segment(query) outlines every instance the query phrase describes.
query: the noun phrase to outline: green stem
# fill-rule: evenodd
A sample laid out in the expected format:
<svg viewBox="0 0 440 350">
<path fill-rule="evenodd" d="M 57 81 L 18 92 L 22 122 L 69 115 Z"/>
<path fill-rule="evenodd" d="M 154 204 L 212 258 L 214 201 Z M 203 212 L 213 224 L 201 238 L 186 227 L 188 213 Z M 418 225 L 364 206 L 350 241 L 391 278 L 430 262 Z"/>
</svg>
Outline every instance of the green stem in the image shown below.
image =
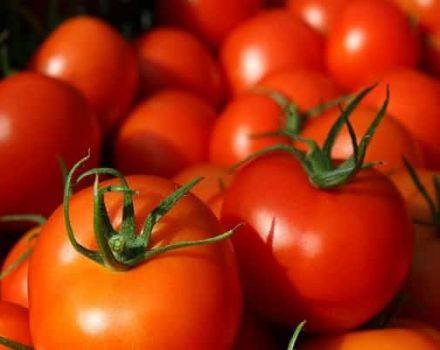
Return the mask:
<svg viewBox="0 0 440 350">
<path fill-rule="evenodd" d="M 35 349 L 31 346 L 30 346 L 14 341 L 1 336 L 0 337 L 0 344 L 5 346 L 11 349 L 16 350 L 33 350 Z"/>
<path fill-rule="evenodd" d="M 32 253 L 32 248 L 28 248 L 23 254 L 19 256 L 17 260 L 14 261 L 10 264 L 3 270 L 0 273 L 0 280 L 3 279 L 9 275 L 14 271 L 30 257 Z"/>
<path fill-rule="evenodd" d="M 12 215 L 8 215 L 0 216 L 0 222 L 29 222 L 34 223 L 38 225 L 42 225 L 46 223 L 47 218 L 43 216 L 38 214 L 10 214 Z"/>
<path fill-rule="evenodd" d="M 297 326 L 289 342 L 289 344 L 287 350 L 295 350 L 295 346 L 299 337 L 299 336 L 303 330 L 306 323 L 306 321 L 304 320 Z"/>
</svg>

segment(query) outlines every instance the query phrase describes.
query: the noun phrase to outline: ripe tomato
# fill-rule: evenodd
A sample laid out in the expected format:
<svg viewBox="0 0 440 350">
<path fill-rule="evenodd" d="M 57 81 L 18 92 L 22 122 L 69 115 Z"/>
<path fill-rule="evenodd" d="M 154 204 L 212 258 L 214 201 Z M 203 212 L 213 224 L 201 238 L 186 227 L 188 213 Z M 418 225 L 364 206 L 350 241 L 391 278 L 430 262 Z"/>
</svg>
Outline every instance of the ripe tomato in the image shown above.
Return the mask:
<svg viewBox="0 0 440 350">
<path fill-rule="evenodd" d="M 0 191 L 2 199 L 0 203 L 0 215 L 37 213 L 47 215 L 62 201 L 62 188 L 63 180 L 60 164 L 61 159 L 68 168 L 81 157 L 85 155 L 90 147 L 93 156 L 92 167 L 97 165 L 100 151 L 101 133 L 97 120 L 84 98 L 73 88 L 62 82 L 40 74 L 28 72 L 14 75 L 0 82 L 0 168 L 2 172 L 0 179 Z"/>
<path fill-rule="evenodd" d="M 406 128 L 420 144 L 426 157 L 426 163 L 429 168 L 440 169 L 440 139 L 437 132 L 440 128 L 440 82 L 436 79 L 423 72 L 411 69 L 398 69 L 389 72 L 383 76 L 382 83 L 365 98 L 364 103 L 379 109 L 382 102 L 386 85 L 390 87 L 391 94 L 387 112 L 403 124 Z"/>
<path fill-rule="evenodd" d="M 103 128 L 106 133 L 110 133 L 128 110 L 137 91 L 139 76 L 139 71 L 135 53 L 130 46 L 115 30 L 101 19 L 85 16 L 79 16 L 65 21 L 51 33 L 41 45 L 32 59 L 31 64 L 32 69 L 67 82 L 77 88 L 87 99 L 96 112 Z"/>
<path fill-rule="evenodd" d="M 412 317 L 417 318 L 434 325 L 435 327 L 440 328 L 440 301 L 438 297 L 438 293 L 440 286 L 440 278 L 437 272 L 440 267 L 440 237 L 438 232 L 439 228 L 435 226 L 428 226 L 415 223 L 415 250 L 411 270 L 402 293 L 406 299 L 404 312 Z M 402 194 L 409 208 L 410 213 L 413 219 L 429 223 L 433 223 L 432 213 L 425 199 L 416 187 L 407 170 L 402 170 L 391 177 L 393 181 Z M 439 176 L 440 174 L 430 170 L 424 169 L 416 169 L 417 173 L 420 180 L 427 190 L 430 196 L 435 200 L 435 190 L 432 182 L 433 176 Z"/>
<path fill-rule="evenodd" d="M 372 168 L 359 173 L 348 183 L 336 189 L 320 190 L 312 186 L 300 163 L 290 155 L 276 153 L 260 157 L 239 169 L 225 195 L 220 221 L 227 227 L 241 221 L 246 224 L 232 238 L 239 262 L 245 301 L 252 308 L 273 321 L 294 327 L 302 320 L 307 320 L 307 329 L 311 331 L 338 332 L 359 326 L 380 311 L 394 296 L 399 289 L 409 269 L 412 255 L 413 228 L 402 198 L 390 180 Z"/>
<path fill-rule="evenodd" d="M 382 165 L 377 166 L 377 169 L 385 173 L 391 173 L 402 167 L 402 155 L 406 156 L 414 165 L 420 166 L 424 166 L 424 158 L 420 146 L 402 124 L 391 116 L 386 115 L 380 123 L 367 151 L 365 159 L 368 162 L 384 161 Z M 314 118 L 308 120 L 301 133 L 302 136 L 316 140 L 321 145 L 323 144 L 331 127 L 339 116 L 340 112 L 336 107 Z M 350 121 L 353 127 L 358 140 L 364 134 L 378 112 L 370 107 L 360 106 L 350 115 Z M 353 145 L 347 128 L 344 128 L 338 136 L 332 151 L 332 157 L 336 159 L 346 159 L 353 154 Z"/>
<path fill-rule="evenodd" d="M 215 48 L 219 46 L 230 31 L 237 25 L 245 19 L 256 13 L 263 6 L 263 0 L 224 0 L 220 1 L 204 0 L 199 1 L 183 0 L 161 0 L 154 3 L 156 7 L 155 12 L 159 23 L 169 25 L 185 28 L 193 33 L 210 45 Z"/>
<path fill-rule="evenodd" d="M 110 270 L 88 259 L 74 250 L 67 235 L 62 206 L 49 217 L 36 242 L 29 264 L 30 325 L 35 347 L 43 349 L 79 348 L 96 349 L 138 349 L 167 350 L 171 349 L 220 350 L 230 349 L 237 331 L 241 312 L 241 294 L 235 257 L 230 240 L 208 245 L 201 245 L 162 253 L 127 271 Z M 183 241 L 207 238 L 220 232 L 219 222 L 208 208 L 192 194 L 186 194 L 153 228 L 150 248 Z M 176 190 L 176 184 L 168 180 L 152 176 L 133 176 L 127 178 L 129 188 L 134 191 L 134 228 L 140 228 L 153 208 L 161 201 Z M 89 249 L 96 249 L 93 213 L 93 192 L 91 187 L 73 195 L 70 201 L 70 219 L 77 241 Z M 120 228 L 123 204 L 120 193 L 107 193 L 104 198 L 112 227 Z M 101 185 L 118 183 L 112 180 Z"/>
<path fill-rule="evenodd" d="M 251 87 L 266 75 L 275 71 L 288 68 L 305 68 L 323 70 L 323 63 L 324 45 L 323 38 L 298 18 L 286 10 L 265 10 L 238 25 L 226 38 L 220 50 L 220 56 L 231 92 L 237 94 Z"/>
<path fill-rule="evenodd" d="M 407 350 L 434 350 L 439 349 L 440 343 L 419 331 L 408 329 L 393 328 L 391 329 L 386 329 L 362 331 L 352 332 L 340 335 L 328 337 L 324 337 L 310 340 L 298 347 L 298 350 L 388 350 L 392 349 Z"/>
<path fill-rule="evenodd" d="M 222 206 L 224 193 L 232 180 L 233 174 L 226 167 L 220 166 L 210 163 L 198 163 L 183 169 L 174 176 L 173 180 L 182 186 L 197 177 L 202 177 L 205 179 L 191 190 L 191 192 L 204 202 L 212 211 L 219 218 L 221 207 Z"/>
<path fill-rule="evenodd" d="M 144 97 L 164 88 L 177 88 L 189 90 L 203 98 L 213 105 L 217 105 L 222 101 L 223 87 L 223 78 L 217 64 L 209 51 L 197 38 L 183 30 L 172 28 L 156 28 L 144 34 L 135 41 L 135 46 L 141 70 L 141 85 Z"/>
<path fill-rule="evenodd" d="M 32 346 L 32 341 L 29 329 L 29 319 L 28 310 L 21 306 L 3 301 L 0 301 L 0 336 L 19 343 L 25 345 Z M 0 349 L 5 350 L 11 349 L 9 347 L 0 345 Z"/>
<path fill-rule="evenodd" d="M 412 28 L 405 14 L 391 2 L 382 0 L 353 0 L 347 2 L 342 8 L 328 37 L 327 56 L 326 54 L 328 68 L 331 74 L 337 82 L 347 89 L 354 88 L 364 84 L 369 84 L 378 79 L 388 70 L 398 67 L 413 67 L 418 64 L 420 56 L 420 43 L 416 30 Z"/>
<path fill-rule="evenodd" d="M 434 30 L 440 28 L 440 0 L 430 0 L 426 1 L 416 0 L 394 0 L 394 2 L 402 8 L 406 12 L 412 16 L 416 18 L 419 23 L 428 30 Z"/>
<path fill-rule="evenodd" d="M 288 0 L 286 5 L 288 9 L 301 18 L 313 28 L 317 31 L 322 33 L 325 35 L 330 31 L 333 25 L 336 20 L 340 10 L 343 5 L 349 1 L 347 0 Z"/>
<path fill-rule="evenodd" d="M 285 127 L 286 119 L 283 109 L 274 99 L 265 94 L 248 92 L 238 96 L 227 104 L 225 108 L 217 120 L 215 124 L 211 135 L 209 160 L 216 164 L 224 166 L 230 166 L 242 160 L 256 151 L 270 145 L 282 143 L 289 144 L 290 140 L 286 137 L 282 136 L 264 137 L 256 137 L 258 134 L 275 131 Z"/>
<path fill-rule="evenodd" d="M 128 174 L 153 174 L 168 177 L 174 176 L 178 171 L 192 164 L 207 160 L 209 138 L 215 119 L 215 112 L 213 108 L 200 98 L 188 92 L 177 90 L 164 90 L 141 102 L 125 120 L 119 130 L 115 140 L 114 163 L 118 169 Z"/>
</svg>

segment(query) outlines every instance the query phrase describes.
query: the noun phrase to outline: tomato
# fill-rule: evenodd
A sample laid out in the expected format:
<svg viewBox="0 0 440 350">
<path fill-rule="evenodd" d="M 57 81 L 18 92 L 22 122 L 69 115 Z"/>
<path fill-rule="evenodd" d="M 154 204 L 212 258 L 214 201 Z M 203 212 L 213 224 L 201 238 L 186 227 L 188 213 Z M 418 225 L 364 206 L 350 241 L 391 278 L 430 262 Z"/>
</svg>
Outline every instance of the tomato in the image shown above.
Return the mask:
<svg viewBox="0 0 440 350">
<path fill-rule="evenodd" d="M 41 229 L 41 226 L 36 226 L 25 233 L 14 245 L 7 255 L 3 263 L 2 268 L 3 272 L 10 268 L 19 262 L 19 264 L 5 276 L 2 279 L 0 285 L 0 290 L 1 300 L 17 304 L 22 306 L 28 308 L 29 304 L 28 293 L 28 273 L 29 259 L 27 258 L 20 262 L 27 254 L 28 251 L 30 257 L 31 250 L 35 242 L 35 240 Z"/>
<path fill-rule="evenodd" d="M 128 174 L 153 174 L 168 177 L 174 176 L 178 171 L 192 164 L 207 160 L 207 149 L 210 135 L 215 119 L 215 111 L 209 104 L 189 92 L 177 90 L 164 90 L 141 102 L 126 119 L 120 128 L 116 136 L 114 150 L 114 163 L 118 169 Z"/>
<path fill-rule="evenodd" d="M 307 330 L 315 332 L 339 332 L 358 326 L 379 312 L 395 296 L 408 272 L 412 254 L 413 228 L 401 196 L 390 180 L 373 169 L 361 171 L 349 183 L 337 188 L 321 190 L 314 187 L 298 161 L 290 155 L 282 153 L 273 153 L 256 159 L 239 169 L 225 195 L 220 221 L 228 227 L 242 221 L 245 225 L 232 238 L 239 262 L 245 302 L 252 308 L 271 320 L 294 328 L 301 320 L 307 320 Z"/>
<path fill-rule="evenodd" d="M 325 73 L 317 70 L 295 69 L 289 69 L 285 70 L 280 70 L 266 76 L 257 83 L 257 87 L 262 87 L 275 90 L 281 93 L 285 96 L 298 107 L 300 111 L 304 112 L 324 102 L 338 98 L 342 95 L 342 91 L 332 79 Z"/>
<path fill-rule="evenodd" d="M 397 317 L 391 319 L 389 325 L 388 323 L 387 328 L 406 328 L 413 329 L 420 332 L 425 334 L 434 339 L 436 343 L 440 344 L 440 330 L 436 329 L 430 325 L 417 320 L 412 318 Z"/>
<path fill-rule="evenodd" d="M 343 5 L 349 1 L 347 0 L 288 0 L 286 5 L 289 10 L 300 17 L 313 28 L 317 31 L 326 35 L 331 29 L 338 16 L 340 10 Z"/>
<path fill-rule="evenodd" d="M 156 28 L 144 34 L 135 41 L 135 45 L 141 71 L 141 85 L 144 97 L 164 88 L 177 88 L 189 90 L 203 98 L 213 105 L 217 105 L 222 101 L 223 87 L 223 79 L 219 67 L 210 52 L 197 38 L 183 30 L 172 28 Z"/>
<path fill-rule="evenodd" d="M 414 67 L 419 63 L 420 55 L 420 44 L 417 31 L 411 25 L 403 12 L 389 1 L 379 0 L 352 0 L 343 6 L 328 37 L 328 42 L 326 58 L 329 71 L 336 81 L 347 89 L 354 88 L 364 84 L 369 84 L 376 80 L 381 79 L 383 74 L 388 70 L 398 67 Z"/>
<path fill-rule="evenodd" d="M 32 346 L 32 341 L 29 329 L 28 319 L 29 320 L 28 310 L 22 306 L 2 301 L 0 303 L 0 336 L 8 339 L 22 344 Z M 5 350 L 11 349 L 9 347 L 0 345 L 0 349 Z"/>
<path fill-rule="evenodd" d="M 297 17 L 285 10 L 279 9 L 275 10 L 265 10 L 238 25 L 226 38 L 220 50 L 220 57 L 232 95 L 237 94 L 251 87 L 266 75 L 275 71 L 288 68 L 303 68 L 323 70 L 324 41 L 322 37 L 316 33 Z"/>
<path fill-rule="evenodd" d="M 223 199 L 224 193 L 232 180 L 233 176 L 232 172 L 225 167 L 220 166 L 210 163 L 198 163 L 183 169 L 174 176 L 173 180 L 181 185 L 185 184 L 197 177 L 203 177 L 203 181 L 191 190 L 196 196 L 200 199 L 212 210 L 217 217 L 219 217 Z"/>
<path fill-rule="evenodd" d="M 239 1 L 233 0 L 214 1 L 210 0 L 193 1 L 189 0 L 162 0 L 155 3 L 156 8 L 155 13 L 160 24 L 170 25 L 184 28 L 190 31 L 215 48 L 219 46 L 230 31 L 237 25 L 245 19 L 255 14 L 262 6 L 264 0 L 243 0 Z"/>
<path fill-rule="evenodd" d="M 413 137 L 399 121 L 388 115 L 386 115 L 380 123 L 367 151 L 365 159 L 368 162 L 372 162 L 383 161 L 384 163 L 377 166 L 377 169 L 385 173 L 391 173 L 402 167 L 402 156 L 407 157 L 414 165 L 423 166 L 424 162 L 423 154 L 420 146 Z M 316 140 L 321 145 L 323 144 L 331 127 L 339 116 L 340 112 L 336 107 L 307 121 L 301 133 L 302 136 Z M 349 119 L 354 129 L 358 141 L 365 132 L 378 112 L 374 108 L 360 106 L 351 115 Z M 353 154 L 353 147 L 349 132 L 345 126 L 337 138 L 332 153 L 333 158 L 338 159 L 346 159 Z"/>
<path fill-rule="evenodd" d="M 389 72 L 383 76 L 382 83 L 364 99 L 365 103 L 376 108 L 381 105 L 387 84 L 390 88 L 391 94 L 387 112 L 403 124 L 406 128 L 421 145 L 422 149 L 426 156 L 426 165 L 431 168 L 440 169 L 440 139 L 436 131 L 440 129 L 440 82 L 436 79 L 423 72 L 411 69 L 398 69 Z"/>
<path fill-rule="evenodd" d="M 258 150 L 270 145 L 281 143 L 289 144 L 290 140 L 286 137 L 282 136 L 264 137 L 256 137 L 260 134 L 279 130 L 285 126 L 286 120 L 282 107 L 272 98 L 269 95 L 249 92 L 242 94 L 229 102 L 223 111 L 219 116 L 214 126 L 211 136 L 209 152 L 209 160 L 213 163 L 224 166 L 231 166 Z"/>
<path fill-rule="evenodd" d="M 411 316 L 432 324 L 436 327 L 440 329 L 440 301 L 438 297 L 438 293 L 440 286 L 440 278 L 437 271 L 440 267 L 440 244 L 439 227 L 422 225 L 416 223 L 415 244 L 415 249 L 412 266 L 411 270 L 402 293 L 404 297 L 404 313 Z M 402 170 L 392 176 L 392 179 L 402 194 L 408 205 L 410 213 L 414 220 L 420 220 L 428 223 L 433 222 L 432 213 L 425 199 L 417 189 L 407 170 Z M 430 195 L 435 200 L 435 190 L 432 182 L 433 176 L 439 176 L 440 174 L 426 169 L 416 169 L 418 176 Z"/>
<path fill-rule="evenodd" d="M 137 90 L 139 77 L 139 71 L 134 51 L 118 32 L 101 19 L 85 16 L 80 16 L 66 20 L 51 33 L 40 46 L 32 59 L 30 66 L 34 70 L 59 79 L 69 83 L 78 89 L 87 99 L 96 112 L 105 133 L 110 134 L 130 107 Z"/>
<path fill-rule="evenodd" d="M 386 329 L 362 331 L 353 332 L 336 336 L 328 337 L 324 337 L 320 339 L 311 340 L 298 347 L 298 350 L 384 350 L 394 349 L 405 350 L 434 350 L 439 349 L 440 344 L 421 332 L 409 329 Z"/>
<path fill-rule="evenodd" d="M 425 27 L 430 30 L 440 28 L 440 0 L 419 1 L 421 0 L 394 0 L 395 3 L 408 13 L 414 17 Z"/>
<path fill-rule="evenodd" d="M 236 261 L 231 242 L 227 240 L 213 244 L 188 247 L 162 253 L 126 271 L 110 270 L 78 253 L 74 250 L 66 232 L 63 209 L 59 207 L 48 219 L 37 240 L 29 263 L 29 294 L 31 334 L 37 349 L 83 348 L 92 349 L 201 349 L 230 349 L 239 325 L 241 310 L 241 298 Z M 220 232 L 219 222 L 208 208 L 193 195 L 187 194 L 154 226 L 149 247 L 157 247 L 183 241 L 208 238 Z M 140 229 L 150 212 L 157 204 L 176 190 L 176 184 L 168 180 L 152 176 L 127 176 L 128 187 L 134 191 L 134 229 Z M 89 249 L 96 249 L 94 224 L 92 187 L 73 194 L 69 204 L 70 221 L 77 241 Z M 120 229 L 123 203 L 120 193 L 106 193 L 104 200 L 112 227 Z M 116 181 L 101 183 L 105 186 Z"/>
<path fill-rule="evenodd" d="M 0 179 L 0 191 L 2 199 L 0 203 L 0 215 L 37 213 L 47 215 L 62 201 L 62 189 L 63 179 L 60 164 L 62 160 L 68 169 L 90 149 L 93 156 L 92 167 L 98 164 L 100 150 L 101 134 L 97 120 L 84 98 L 76 90 L 64 83 L 37 73 L 23 72 L 14 75 L 0 82 L 0 168 L 2 172 Z"/>
</svg>

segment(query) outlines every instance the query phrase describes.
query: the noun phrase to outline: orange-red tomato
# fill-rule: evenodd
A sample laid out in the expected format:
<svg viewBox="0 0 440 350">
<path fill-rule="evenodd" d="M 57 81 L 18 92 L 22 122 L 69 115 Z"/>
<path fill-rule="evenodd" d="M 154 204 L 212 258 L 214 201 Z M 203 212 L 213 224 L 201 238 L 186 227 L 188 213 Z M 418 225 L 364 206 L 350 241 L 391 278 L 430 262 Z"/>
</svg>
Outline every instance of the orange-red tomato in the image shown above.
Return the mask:
<svg viewBox="0 0 440 350">
<path fill-rule="evenodd" d="M 159 27 L 147 32 L 135 41 L 135 46 L 141 70 L 141 86 L 143 95 L 146 96 L 165 88 L 176 88 L 189 90 L 203 98 L 213 105 L 217 105 L 221 102 L 223 95 L 223 79 L 219 67 L 208 49 L 193 35 L 181 29 Z"/>
<path fill-rule="evenodd" d="M 424 157 L 420 146 L 413 137 L 399 121 L 388 115 L 385 115 L 375 133 L 367 150 L 365 158 L 365 162 L 375 162 L 380 161 L 384 162 L 376 168 L 385 173 L 390 173 L 402 167 L 402 156 L 406 157 L 416 166 L 424 166 Z M 308 120 L 301 133 L 302 136 L 316 140 L 322 146 L 332 126 L 340 115 L 340 109 L 334 108 L 314 118 Z M 377 114 L 377 110 L 370 107 L 359 106 L 351 115 L 349 119 L 354 129 L 356 137 L 359 142 Z M 336 139 L 332 152 L 332 157 L 336 159 L 348 159 L 353 153 L 353 144 L 346 126 L 345 125 Z M 302 148 L 307 147 L 302 143 L 297 143 Z"/>
<path fill-rule="evenodd" d="M 400 6 L 404 10 L 409 14 L 417 19 L 420 24 L 427 29 L 430 30 L 440 29 L 440 0 L 394 0 L 394 2 Z"/>
<path fill-rule="evenodd" d="M 140 103 L 123 122 L 116 136 L 114 148 L 114 163 L 118 169 L 127 174 L 152 174 L 170 177 L 174 175 L 180 170 L 192 164 L 207 161 L 209 139 L 215 119 L 215 111 L 208 103 L 190 92 L 166 89 L 161 91 Z"/>
<path fill-rule="evenodd" d="M 230 31 L 237 25 L 245 19 L 256 13 L 263 6 L 263 0 L 224 0 L 220 1 L 204 0 L 193 1 L 191 0 L 161 0 L 155 2 L 156 9 L 155 12 L 159 23 L 169 25 L 185 28 L 193 33 L 215 48 L 219 46 Z"/>
<path fill-rule="evenodd" d="M 31 346 L 33 344 L 32 341 L 29 328 L 29 317 L 28 310 L 22 306 L 11 303 L 0 301 L 0 336 L 19 343 L 25 345 Z M 11 348 L 1 345 L 0 346 L 0 350 L 8 350 Z"/>
<path fill-rule="evenodd" d="M 215 244 L 184 248 L 161 254 L 125 272 L 110 270 L 88 259 L 74 250 L 67 236 L 62 206 L 49 217 L 36 242 L 29 264 L 29 296 L 31 333 L 36 349 L 80 349 L 85 347 L 89 350 L 143 349 L 166 350 L 172 349 L 223 350 L 231 348 L 239 326 L 241 311 L 241 296 L 235 255 L 229 240 Z M 153 229 L 150 248 L 183 241 L 207 238 L 221 232 L 218 220 L 205 205 L 191 194 L 187 194 L 167 213 Z M 136 192 L 133 196 L 136 228 L 141 228 L 153 207 L 176 190 L 176 184 L 168 180 L 152 176 L 127 176 L 128 186 Z M 94 232 L 92 187 L 73 194 L 70 203 L 70 218 L 77 241 L 89 249 L 96 249 L 96 240 Z M 120 193 L 108 193 L 104 199 L 113 227 L 120 228 L 123 206 L 123 201 Z"/>
<path fill-rule="evenodd" d="M 324 52 L 324 45 L 323 38 L 300 19 L 286 10 L 276 9 L 278 10 L 265 10 L 238 25 L 226 38 L 220 50 L 220 56 L 224 69 L 231 93 L 237 94 L 251 87 L 266 75 L 281 69 L 292 68 L 305 68 L 322 70 L 324 66 L 323 58 Z"/>
<path fill-rule="evenodd" d="M 399 67 L 414 67 L 419 63 L 420 55 L 420 44 L 418 34 L 415 29 L 411 27 L 409 20 L 401 10 L 391 2 L 382 0 L 350 0 L 343 6 L 328 37 L 327 53 L 326 57 L 329 71 L 336 81 L 347 89 L 355 88 L 363 84 L 369 84 L 376 80 L 381 79 L 383 74 L 388 70 Z"/>
<path fill-rule="evenodd" d="M 87 99 L 96 112 L 103 128 L 106 133 L 111 133 L 130 107 L 137 90 L 139 77 L 139 69 L 134 51 L 118 32 L 101 19 L 85 16 L 78 16 L 65 21 L 50 34 L 40 46 L 31 61 L 31 68 L 37 71 L 69 83 L 78 89 Z"/>
</svg>

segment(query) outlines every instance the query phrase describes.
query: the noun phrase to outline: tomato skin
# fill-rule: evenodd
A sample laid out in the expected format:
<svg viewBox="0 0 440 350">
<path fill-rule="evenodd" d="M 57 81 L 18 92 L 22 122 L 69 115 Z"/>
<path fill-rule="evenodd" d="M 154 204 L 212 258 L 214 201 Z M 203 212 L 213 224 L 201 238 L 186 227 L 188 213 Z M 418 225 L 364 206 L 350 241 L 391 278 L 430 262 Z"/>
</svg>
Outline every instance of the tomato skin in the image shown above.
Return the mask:
<svg viewBox="0 0 440 350">
<path fill-rule="evenodd" d="M 230 91 L 234 96 L 252 86 L 266 75 L 280 69 L 291 68 L 307 68 L 320 70 L 324 69 L 323 57 L 324 53 L 324 43 L 322 38 L 297 17 L 285 10 L 264 10 L 255 16 L 243 22 L 234 29 L 225 40 L 220 51 L 220 57 L 226 76 Z"/>
<path fill-rule="evenodd" d="M 126 272 L 111 271 L 93 262 L 74 251 L 68 239 L 65 229 L 63 211 L 61 207 L 50 216 L 37 241 L 29 263 L 30 321 L 33 340 L 37 349 L 83 348 L 86 343 L 88 349 L 211 349 L 230 349 L 238 328 L 241 311 L 241 298 L 236 261 L 230 240 L 216 244 L 180 249 L 160 255 Z M 219 222 L 207 207 L 193 195 L 188 194 L 180 200 L 153 231 L 151 246 L 185 240 L 191 240 L 209 237 L 220 232 Z M 175 191 L 177 185 L 169 180 L 152 176 L 133 176 L 127 178 L 130 188 L 136 191 L 134 202 L 136 224 L 139 229 L 148 214 L 158 202 Z M 92 188 L 74 194 L 70 203 L 71 222 L 78 241 L 90 249 L 96 249 L 93 227 Z M 120 194 L 110 193 L 105 199 L 112 224 L 117 228 L 121 223 L 122 200 Z"/>
<path fill-rule="evenodd" d="M 412 225 L 401 197 L 391 182 L 383 175 L 373 169 L 359 173 L 353 181 L 339 189 L 319 190 L 311 186 L 300 164 L 288 154 L 272 154 L 253 161 L 238 171 L 226 193 L 221 215 L 222 224 L 228 226 L 240 221 L 246 224 L 232 239 L 239 259 L 245 303 L 271 320 L 294 328 L 302 320 L 307 319 L 307 330 L 315 332 L 338 332 L 356 327 L 380 311 L 394 296 L 400 287 L 408 271 L 412 253 Z"/>
<path fill-rule="evenodd" d="M 96 112 L 102 127 L 107 134 L 112 132 L 121 119 L 131 106 L 132 101 L 137 91 L 139 78 L 139 71 L 135 53 L 128 43 L 114 29 L 101 19 L 87 16 L 78 16 L 65 21 L 51 33 L 41 45 L 32 59 L 30 66 L 34 70 L 67 82 L 77 88 L 87 99 Z"/>
<path fill-rule="evenodd" d="M 0 181 L 0 191 L 2 198 L 0 206 L 0 215 L 37 213 L 47 216 L 62 200 L 63 179 L 58 159 L 63 159 L 68 169 L 90 149 L 92 154 L 91 167 L 97 166 L 101 147 L 101 132 L 96 118 L 85 100 L 75 89 L 64 83 L 40 74 L 29 72 L 23 72 L 11 76 L 0 83 L 0 167 L 2 174 Z"/>
<path fill-rule="evenodd" d="M 328 337 L 324 337 L 320 339 L 311 340 L 298 347 L 298 350 L 385 350 L 391 349 L 408 350 L 435 350 L 439 348 L 440 344 L 428 336 L 420 332 L 409 329 L 390 328 L 392 329 L 386 329 L 362 331 L 352 332 L 336 336 Z"/>
<path fill-rule="evenodd" d="M 383 161 L 384 163 L 377 166 L 376 168 L 384 173 L 389 174 L 403 167 L 402 158 L 403 155 L 416 166 L 424 166 L 424 156 L 420 146 L 413 137 L 399 121 L 388 115 L 385 115 L 375 133 L 367 150 L 365 158 L 365 162 L 372 162 Z M 340 115 L 340 111 L 337 107 L 326 112 L 307 121 L 301 133 L 302 136 L 316 140 L 318 144 L 322 146 L 332 126 Z M 377 114 L 377 110 L 370 107 L 360 106 L 350 115 L 350 121 L 355 131 L 356 137 L 359 142 Z M 332 157 L 336 159 L 348 159 L 353 153 L 352 142 L 348 130 L 344 127 L 336 139 L 332 153 Z M 306 147 L 302 144 L 302 148 Z"/>
<path fill-rule="evenodd" d="M 152 174 L 167 177 L 173 176 L 180 170 L 191 164 L 206 161 L 208 156 L 208 148 L 210 133 L 215 121 L 215 110 L 207 103 L 193 94 L 185 91 L 168 89 L 161 91 L 140 103 L 125 120 L 121 126 L 116 136 L 114 150 L 114 163 L 118 169 L 127 174 Z"/>
<path fill-rule="evenodd" d="M 11 303 L 3 301 L 0 301 L 0 336 L 4 337 L 22 344 L 32 346 L 32 341 L 29 328 L 29 317 L 28 310 L 21 306 Z M 0 344 L 0 349 L 7 350 L 11 348 L 1 345 Z"/>
<path fill-rule="evenodd" d="M 440 128 L 440 82 L 436 79 L 423 72 L 412 69 L 397 69 L 387 73 L 383 76 L 382 83 L 367 96 L 364 100 L 365 104 L 378 108 L 382 104 L 385 93 L 386 86 L 389 86 L 391 94 L 387 112 L 403 124 L 407 129 L 420 144 L 425 155 L 427 168 L 440 169 L 440 139 L 437 132 Z"/>
<path fill-rule="evenodd" d="M 256 138 L 251 136 L 282 129 L 285 125 L 286 121 L 282 108 L 268 95 L 249 92 L 240 95 L 229 102 L 219 116 L 214 126 L 212 131 L 209 149 L 209 158 L 210 162 L 223 166 L 231 166 L 242 160 L 256 151 L 270 145 L 279 144 L 277 143 L 289 144 L 290 140 L 286 137 L 277 136 L 269 137 L 260 137 Z"/>
<path fill-rule="evenodd" d="M 156 8 L 155 13 L 160 24 L 175 26 L 183 28 L 195 34 L 211 46 L 215 48 L 219 47 L 229 32 L 237 25 L 245 19 L 255 14 L 263 6 L 263 0 L 243 0 L 239 1 L 233 0 L 214 1 L 208 0 L 195 1 L 185 0 L 162 0 L 155 3 Z"/>
<path fill-rule="evenodd" d="M 340 85 L 348 89 L 352 89 L 364 84 L 369 84 L 380 79 L 385 72 L 391 69 L 399 67 L 414 67 L 419 63 L 421 51 L 420 42 L 417 31 L 411 28 L 410 24 L 404 13 L 391 2 L 380 0 L 351 0 L 343 7 L 328 37 L 328 41 L 326 58 L 329 72 Z"/>
<path fill-rule="evenodd" d="M 223 77 L 219 67 L 210 52 L 197 38 L 183 30 L 166 27 L 160 27 L 147 32 L 135 41 L 135 46 L 141 71 L 141 86 L 143 96 L 147 96 L 165 88 L 175 88 L 188 90 L 198 95 L 214 106 L 218 105 L 223 100 Z"/>
</svg>

